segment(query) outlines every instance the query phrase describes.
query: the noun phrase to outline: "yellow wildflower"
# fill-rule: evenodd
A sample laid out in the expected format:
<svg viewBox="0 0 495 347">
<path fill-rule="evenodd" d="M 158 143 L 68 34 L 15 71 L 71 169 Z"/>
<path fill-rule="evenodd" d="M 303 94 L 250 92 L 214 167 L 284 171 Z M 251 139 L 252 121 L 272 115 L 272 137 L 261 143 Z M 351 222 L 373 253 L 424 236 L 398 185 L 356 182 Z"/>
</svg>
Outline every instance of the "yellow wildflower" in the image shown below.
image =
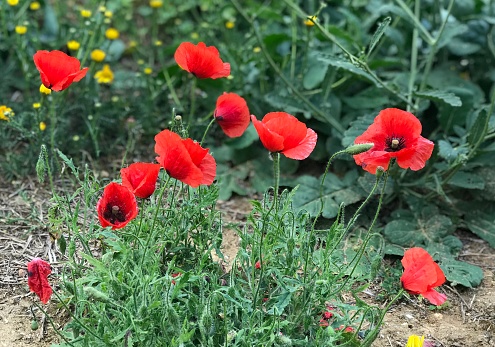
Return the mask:
<svg viewBox="0 0 495 347">
<path fill-rule="evenodd" d="M 191 34 L 191 38 L 195 40 L 199 38 L 199 34 L 195 32 L 194 32 L 192 33 Z"/>
<path fill-rule="evenodd" d="M 107 9 L 105 6 L 101 5 L 102 6 L 99 6 L 98 10 L 103 13 L 108 10 Z"/>
<path fill-rule="evenodd" d="M 92 51 L 90 57 L 91 55 L 91 59 L 96 62 L 102 62 L 105 58 L 106 55 L 105 52 L 99 49 L 96 49 Z"/>
<path fill-rule="evenodd" d="M 45 131 L 46 127 L 47 127 L 45 122 L 41 122 L 40 121 L 39 126 L 40 131 Z"/>
<path fill-rule="evenodd" d="M 257 53 L 261 52 L 261 48 L 257 46 L 258 47 L 254 47 L 253 50 L 254 53 Z"/>
<path fill-rule="evenodd" d="M 114 28 L 108 28 L 105 33 L 106 38 L 110 40 L 114 40 L 120 37 L 118 36 L 120 35 L 118 30 Z"/>
<path fill-rule="evenodd" d="M 40 93 L 48 95 L 52 93 L 51 89 L 47 88 L 42 84 L 41 84 L 39 89 Z"/>
<path fill-rule="evenodd" d="M 35 11 L 39 9 L 40 9 L 41 6 L 39 2 L 37 1 L 33 1 L 32 3 L 31 1 L 29 8 L 31 9 L 29 10 Z"/>
<path fill-rule="evenodd" d="M 305 25 L 309 27 L 313 26 L 316 24 L 314 23 L 317 19 L 317 16 L 309 16 L 304 22 Z"/>
<path fill-rule="evenodd" d="M 27 27 L 25 26 L 20 26 L 20 25 L 15 27 L 15 31 L 18 35 L 22 35 L 26 34 L 27 31 Z"/>
<path fill-rule="evenodd" d="M 233 29 L 235 27 L 235 23 L 232 21 L 228 21 L 225 23 L 225 27 L 228 29 Z"/>
<path fill-rule="evenodd" d="M 11 117 L 15 115 L 11 108 L 8 107 L 4 105 L 0 105 L 0 120 L 9 121 Z"/>
<path fill-rule="evenodd" d="M 39 109 L 41 107 L 41 103 L 33 103 L 32 107 L 35 109 Z"/>
<path fill-rule="evenodd" d="M 154 8 L 158 8 L 162 6 L 163 5 L 163 1 L 159 0 L 151 0 L 149 3 L 150 7 Z"/>
<path fill-rule="evenodd" d="M 19 1 L 20 0 L 7 0 L 8 5 L 13 6 L 14 6 L 18 5 Z"/>
<path fill-rule="evenodd" d="M 81 16 L 85 18 L 90 18 L 92 14 L 92 12 L 91 11 L 86 9 L 82 9 L 80 12 Z"/>
<path fill-rule="evenodd" d="M 104 16 L 108 18 L 112 18 L 113 14 L 113 12 L 109 10 L 105 11 L 104 12 Z"/>
<path fill-rule="evenodd" d="M 154 43 L 155 46 L 162 46 L 162 41 L 160 40 L 156 40 Z"/>
<path fill-rule="evenodd" d="M 424 336 L 410 335 L 406 347 L 423 347 L 424 340 Z"/>
<path fill-rule="evenodd" d="M 142 65 L 146 62 L 142 59 L 138 59 L 137 61 L 138 65 Z"/>
<path fill-rule="evenodd" d="M 102 69 L 102 70 L 97 71 L 94 77 L 96 79 L 99 84 L 110 84 L 112 83 L 114 79 L 114 75 L 108 64 L 105 64 Z"/>
<path fill-rule="evenodd" d="M 150 67 L 146 67 L 143 71 L 146 75 L 150 75 L 152 73 L 152 69 Z"/>
<path fill-rule="evenodd" d="M 67 44 L 68 49 L 74 51 L 78 50 L 80 47 L 80 43 L 78 41 L 72 40 L 70 41 L 68 41 Z"/>
</svg>

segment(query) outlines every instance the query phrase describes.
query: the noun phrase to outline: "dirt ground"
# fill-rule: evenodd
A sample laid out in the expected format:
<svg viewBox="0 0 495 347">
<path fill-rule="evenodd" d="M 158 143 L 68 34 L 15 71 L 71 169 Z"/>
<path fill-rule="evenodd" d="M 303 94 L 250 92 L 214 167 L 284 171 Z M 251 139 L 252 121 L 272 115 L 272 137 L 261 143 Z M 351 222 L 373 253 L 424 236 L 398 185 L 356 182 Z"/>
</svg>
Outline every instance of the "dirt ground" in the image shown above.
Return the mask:
<svg viewBox="0 0 495 347">
<path fill-rule="evenodd" d="M 33 303 L 38 302 L 27 286 L 27 274 L 25 268 L 28 261 L 37 256 L 51 261 L 52 265 L 57 266 L 57 257 L 52 240 L 46 228 L 47 219 L 46 215 L 49 204 L 50 194 L 33 179 L 20 182 L 0 183 L 0 347 L 44 347 L 58 342 L 58 337 L 50 323 Z M 464 246 L 461 258 L 483 268 L 485 277 L 480 287 L 475 289 L 467 289 L 445 285 L 441 288 L 449 297 L 450 306 L 446 309 L 430 311 L 425 303 L 419 302 L 416 297 L 392 307 L 385 319 L 385 323 L 378 338 L 373 345 L 377 347 L 394 347 L 405 346 L 408 336 L 412 334 L 425 336 L 430 346 L 454 347 L 467 346 L 486 347 L 495 346 L 495 251 L 483 241 L 468 233 L 460 233 Z M 242 222 L 250 209 L 249 199 L 236 198 L 232 200 L 220 203 L 221 210 L 225 211 L 224 222 Z M 238 247 L 238 237 L 233 229 L 226 227 L 224 233 L 223 251 L 226 256 L 225 269 L 230 268 Z M 59 315 L 58 308 L 50 301 L 47 305 L 52 317 Z M 40 326 L 36 331 L 31 328 L 34 313 Z M 54 321 L 55 326 L 59 327 L 60 322 Z M 369 299 L 373 301 L 373 290 Z"/>
</svg>

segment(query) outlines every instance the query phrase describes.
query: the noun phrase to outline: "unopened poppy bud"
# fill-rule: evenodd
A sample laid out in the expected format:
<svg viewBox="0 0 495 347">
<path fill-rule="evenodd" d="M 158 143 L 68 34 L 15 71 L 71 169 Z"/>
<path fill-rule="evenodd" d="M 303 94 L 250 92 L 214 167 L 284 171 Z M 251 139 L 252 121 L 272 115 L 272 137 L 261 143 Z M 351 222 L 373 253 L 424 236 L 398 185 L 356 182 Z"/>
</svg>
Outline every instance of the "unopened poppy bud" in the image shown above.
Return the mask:
<svg viewBox="0 0 495 347">
<path fill-rule="evenodd" d="M 372 148 L 373 148 L 374 144 L 372 143 L 364 143 L 360 144 L 354 144 L 350 146 L 345 149 L 345 152 L 351 155 L 355 155 L 366 152 Z"/>
<path fill-rule="evenodd" d="M 175 121 L 180 122 L 182 119 L 183 118 L 179 115 L 178 115 L 176 116 L 175 117 Z"/>
</svg>

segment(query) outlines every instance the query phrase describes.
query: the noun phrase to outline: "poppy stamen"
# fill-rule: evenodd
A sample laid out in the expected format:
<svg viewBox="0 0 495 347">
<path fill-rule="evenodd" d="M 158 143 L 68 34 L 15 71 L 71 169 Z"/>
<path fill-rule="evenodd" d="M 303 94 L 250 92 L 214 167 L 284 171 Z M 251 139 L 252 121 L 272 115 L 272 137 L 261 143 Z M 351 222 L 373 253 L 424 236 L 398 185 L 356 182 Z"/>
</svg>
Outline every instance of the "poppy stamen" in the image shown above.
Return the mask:
<svg viewBox="0 0 495 347">
<path fill-rule="evenodd" d="M 400 137 L 393 136 L 386 139 L 386 146 L 385 151 L 388 152 L 395 152 L 405 148 L 405 139 L 402 137 Z"/>
</svg>

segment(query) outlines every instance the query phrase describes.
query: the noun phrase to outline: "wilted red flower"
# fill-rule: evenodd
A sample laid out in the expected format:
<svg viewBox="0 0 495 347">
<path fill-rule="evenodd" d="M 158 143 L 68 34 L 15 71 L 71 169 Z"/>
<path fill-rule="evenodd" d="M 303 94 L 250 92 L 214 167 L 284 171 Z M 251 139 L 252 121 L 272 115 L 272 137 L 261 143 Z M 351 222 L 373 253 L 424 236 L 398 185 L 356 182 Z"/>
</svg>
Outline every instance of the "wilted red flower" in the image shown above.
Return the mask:
<svg viewBox="0 0 495 347">
<path fill-rule="evenodd" d="M 216 175 L 216 163 L 214 158 L 208 153 L 209 149 L 202 148 L 200 144 L 189 138 L 184 140 L 177 134 L 168 130 L 164 130 L 155 136 L 155 152 L 159 155 L 156 159 L 167 172 L 170 176 L 187 184 L 194 188 L 200 185 L 211 185 Z"/>
<path fill-rule="evenodd" d="M 122 228 L 133 219 L 137 216 L 138 212 L 137 202 L 133 193 L 126 187 L 120 184 L 111 181 L 104 189 L 102 197 L 99 200 L 97 204 L 97 209 L 98 217 L 103 228 L 105 227 L 111 226 L 113 230 Z"/>
<path fill-rule="evenodd" d="M 328 327 L 329 325 L 329 324 L 328 320 L 327 320 L 323 318 L 319 320 L 319 325 L 322 327 Z"/>
<path fill-rule="evenodd" d="M 428 253 L 427 251 L 419 247 L 415 247 L 406 251 L 401 262 L 404 268 L 404 272 L 400 279 L 404 289 L 413 294 L 419 294 L 426 298 L 433 304 L 438 306 L 444 303 L 447 299 L 446 295 L 437 292 L 434 288 L 443 284 L 446 280 L 443 271 Z"/>
<path fill-rule="evenodd" d="M 337 331 L 338 331 L 342 330 L 347 333 L 352 333 L 354 331 L 352 327 L 348 326 L 346 327 L 343 325 L 341 325 L 337 328 L 334 329 Z"/>
<path fill-rule="evenodd" d="M 329 319 L 333 317 L 333 313 L 329 311 L 325 311 L 323 314 L 323 318 L 328 320 Z"/>
<path fill-rule="evenodd" d="M 182 274 L 179 272 L 175 273 L 174 272 L 171 276 L 172 278 L 176 278 L 180 276 Z M 177 283 L 175 282 L 177 281 L 173 280 L 170 282 L 174 285 Z"/>
<path fill-rule="evenodd" d="M 250 119 L 250 113 L 246 101 L 240 96 L 234 93 L 225 93 L 218 98 L 216 104 L 216 108 L 214 112 L 214 117 L 226 135 L 232 138 L 241 136 L 245 131 L 249 125 Z"/>
<path fill-rule="evenodd" d="M 41 80 L 44 86 L 54 91 L 61 91 L 69 87 L 73 82 L 77 82 L 84 78 L 88 70 L 88 67 L 80 69 L 80 62 L 77 58 L 69 56 L 63 52 L 57 50 L 49 51 L 42 50 L 36 52 L 33 57 L 36 67 L 40 73 Z"/>
<path fill-rule="evenodd" d="M 251 115 L 251 119 L 257 131 L 261 141 L 265 148 L 272 152 L 280 152 L 290 159 L 302 160 L 308 157 L 316 146 L 317 138 L 317 134 L 311 129 L 307 128 L 305 124 L 299 121 L 296 117 L 284 112 L 272 112 L 265 115 L 262 121 L 258 121 L 254 115 Z"/>
<path fill-rule="evenodd" d="M 261 262 L 259 261 L 258 260 L 255 264 L 255 269 L 261 269 Z"/>
<path fill-rule="evenodd" d="M 177 63 L 182 69 L 192 73 L 195 77 L 204 79 L 205 78 L 210 78 L 215 79 L 230 76 L 230 63 L 225 63 L 221 60 L 220 55 L 216 47 L 212 46 L 207 47 L 203 42 L 199 42 L 197 46 L 189 42 L 182 42 L 175 52 L 174 57 Z"/>
<path fill-rule="evenodd" d="M 152 195 L 155 190 L 160 168 L 160 164 L 144 163 L 132 163 L 129 167 L 121 169 L 122 185 L 126 187 L 133 192 L 136 197 L 145 199 Z"/>
<path fill-rule="evenodd" d="M 401 168 L 405 169 L 409 168 L 415 171 L 422 169 L 432 154 L 434 143 L 420 135 L 422 130 L 422 126 L 419 120 L 411 113 L 399 109 L 389 108 L 381 111 L 374 121 L 363 134 L 357 137 L 355 141 L 356 144 L 367 143 L 372 143 L 375 145 L 368 151 L 354 156 L 355 162 L 369 172 L 375 175 L 378 165 L 387 170 L 391 158 L 396 158 L 398 164 Z"/>
<path fill-rule="evenodd" d="M 48 276 L 51 272 L 51 267 L 49 263 L 39 258 L 35 258 L 27 264 L 28 272 L 28 285 L 31 291 L 37 294 L 43 304 L 46 304 L 49 300 L 53 292 L 51 287 L 48 281 Z"/>
</svg>

